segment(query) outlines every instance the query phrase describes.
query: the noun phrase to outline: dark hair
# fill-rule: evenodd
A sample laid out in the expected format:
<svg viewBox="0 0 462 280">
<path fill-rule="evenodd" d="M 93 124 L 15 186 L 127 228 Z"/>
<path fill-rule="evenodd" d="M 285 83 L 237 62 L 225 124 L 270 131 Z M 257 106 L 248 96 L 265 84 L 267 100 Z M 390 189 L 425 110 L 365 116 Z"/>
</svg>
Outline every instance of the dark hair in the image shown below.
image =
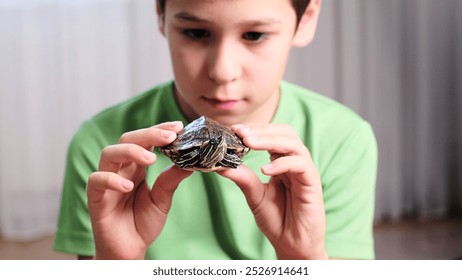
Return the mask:
<svg viewBox="0 0 462 280">
<path fill-rule="evenodd" d="M 292 3 L 296 13 L 297 20 L 297 24 L 298 24 L 309 3 L 310 3 L 310 0 L 291 0 Z M 165 11 L 165 8 L 166 0 L 157 0 L 159 6 L 162 13 L 166 12 Z"/>
</svg>

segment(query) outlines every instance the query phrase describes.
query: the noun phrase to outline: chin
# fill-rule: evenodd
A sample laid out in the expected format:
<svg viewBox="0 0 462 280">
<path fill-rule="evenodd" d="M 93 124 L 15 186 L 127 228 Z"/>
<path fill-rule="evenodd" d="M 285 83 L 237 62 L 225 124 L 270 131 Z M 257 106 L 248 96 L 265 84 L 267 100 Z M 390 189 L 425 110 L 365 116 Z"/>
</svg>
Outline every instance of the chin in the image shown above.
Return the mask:
<svg viewBox="0 0 462 280">
<path fill-rule="evenodd" d="M 244 122 L 243 121 L 242 114 L 223 113 L 215 114 L 211 113 L 213 114 L 204 114 L 208 117 L 218 122 L 223 125 L 228 126 Z"/>
</svg>

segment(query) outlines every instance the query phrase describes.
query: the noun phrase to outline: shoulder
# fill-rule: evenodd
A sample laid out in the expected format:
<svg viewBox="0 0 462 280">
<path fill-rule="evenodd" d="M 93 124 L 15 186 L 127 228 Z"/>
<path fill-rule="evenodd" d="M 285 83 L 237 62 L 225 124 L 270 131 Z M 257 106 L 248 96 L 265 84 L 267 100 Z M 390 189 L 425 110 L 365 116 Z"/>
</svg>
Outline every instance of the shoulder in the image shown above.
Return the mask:
<svg viewBox="0 0 462 280">
<path fill-rule="evenodd" d="M 282 115 L 286 122 L 291 124 L 312 153 L 313 159 L 320 169 L 328 168 L 332 162 L 336 160 L 343 155 L 347 157 L 352 156 L 355 158 L 366 152 L 372 155 L 376 153 L 376 141 L 374 133 L 371 126 L 368 121 L 351 109 L 337 101 L 312 91 L 290 83 L 284 82 L 281 85 L 281 100 L 278 114 Z"/>
<path fill-rule="evenodd" d="M 363 118 L 358 114 L 343 104 L 331 98 L 325 96 L 313 91 L 288 82 L 283 81 L 281 84 L 281 93 L 282 91 L 281 105 L 284 105 L 292 110 L 295 108 L 301 110 L 307 117 L 311 124 L 329 124 L 329 122 L 333 121 L 338 124 L 344 123 L 346 124 L 350 122 L 364 122 Z"/>
<path fill-rule="evenodd" d="M 124 101 L 109 107 L 103 110 L 81 124 L 71 141 L 68 152 L 75 155 L 81 153 L 89 155 L 95 154 L 99 156 L 102 148 L 108 145 L 115 144 L 123 133 L 134 130 L 151 126 L 157 123 L 165 121 L 164 119 L 169 109 L 165 104 L 165 100 L 171 98 L 172 81 L 157 86 L 147 91 L 132 97 Z"/>
<path fill-rule="evenodd" d="M 125 132 L 148 127 L 163 121 L 163 117 L 168 110 L 164 101 L 171 96 L 172 88 L 172 82 L 168 82 L 152 88 L 142 93 L 132 97 L 124 101 L 109 107 L 96 114 L 90 119 L 84 122 L 75 136 L 82 137 L 89 136 L 104 139 L 105 142 L 112 143 L 116 142 L 120 136 Z"/>
<path fill-rule="evenodd" d="M 325 141 L 329 139 L 335 140 L 339 140 L 346 137 L 352 133 L 362 133 L 367 134 L 372 132 L 370 125 L 364 118 L 350 108 L 339 102 L 315 92 L 287 82 L 281 82 L 281 98 L 278 113 L 285 122 L 291 123 L 300 130 L 300 136 L 311 140 L 322 139 Z"/>
<path fill-rule="evenodd" d="M 101 126 L 102 129 L 107 128 L 105 132 L 110 134 L 115 132 L 118 133 L 142 128 L 151 126 L 162 119 L 162 113 L 165 113 L 165 100 L 172 94 L 172 82 L 168 82 L 157 86 L 131 98 L 108 108 L 95 115 L 90 121 L 96 125 Z"/>
</svg>

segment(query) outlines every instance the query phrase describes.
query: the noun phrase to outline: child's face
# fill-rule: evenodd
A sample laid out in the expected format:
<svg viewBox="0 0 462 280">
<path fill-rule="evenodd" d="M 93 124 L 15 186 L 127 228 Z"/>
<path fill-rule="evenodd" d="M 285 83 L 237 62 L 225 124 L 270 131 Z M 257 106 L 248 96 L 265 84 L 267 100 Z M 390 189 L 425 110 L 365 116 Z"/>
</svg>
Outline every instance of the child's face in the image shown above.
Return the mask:
<svg viewBox="0 0 462 280">
<path fill-rule="evenodd" d="M 165 19 L 161 25 L 161 29 L 167 38 L 171 54 L 175 78 L 176 96 L 186 117 L 191 120 L 201 115 L 206 115 L 226 125 L 237 123 L 268 122 L 276 110 L 279 98 L 278 86 L 284 72 L 296 29 L 296 15 L 290 0 L 168 0 L 165 13 Z"/>
</svg>

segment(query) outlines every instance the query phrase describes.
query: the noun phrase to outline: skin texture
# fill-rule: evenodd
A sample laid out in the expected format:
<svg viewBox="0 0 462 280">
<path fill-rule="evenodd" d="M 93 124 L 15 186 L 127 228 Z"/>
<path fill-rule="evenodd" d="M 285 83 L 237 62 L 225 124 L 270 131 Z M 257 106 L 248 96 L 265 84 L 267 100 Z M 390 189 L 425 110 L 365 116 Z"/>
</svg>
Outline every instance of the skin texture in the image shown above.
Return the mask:
<svg viewBox="0 0 462 280">
<path fill-rule="evenodd" d="M 237 134 L 243 138 L 244 143 L 254 150 L 264 150 L 269 151 L 271 162 L 261 168 L 263 174 L 271 176 L 269 182 L 265 183 L 260 181 L 256 174 L 244 165 L 240 165 L 237 169 L 228 169 L 220 174 L 234 181 L 241 188 L 254 215 L 258 226 L 267 237 L 275 248 L 279 259 L 323 259 L 327 258 L 324 247 L 325 220 L 321 181 L 318 173 L 311 159 L 310 153 L 290 126 L 265 124 L 266 125 L 237 125 L 233 127 Z"/>
<path fill-rule="evenodd" d="M 260 228 L 274 246 L 279 259 L 327 259 L 324 245 L 325 221 L 321 182 L 308 150 L 290 126 L 270 124 L 279 102 L 279 83 L 282 78 L 291 48 L 304 46 L 313 40 L 320 8 L 320 0 L 312 0 L 296 28 L 296 15 L 290 0 L 283 1 L 279 0 L 168 0 L 165 14 L 159 14 L 159 27 L 169 43 L 175 77 L 175 94 L 182 111 L 189 120 L 205 115 L 231 127 L 251 149 L 268 151 L 272 163 L 262 166 L 261 171 L 270 177 L 269 182 L 261 182 L 255 173 L 244 165 L 218 173 L 234 182 L 242 190 Z M 91 175 L 88 182 L 88 205 L 94 233 L 97 259 L 143 259 L 146 251 L 162 230 L 171 205 L 173 195 L 179 183 L 192 173 L 174 167 L 168 168 L 156 180 L 151 191 L 146 184 L 146 167 L 156 162 L 155 155 L 150 152 L 153 148 L 171 143 L 183 126 L 179 122 L 161 124 L 148 128 L 126 133 L 120 139 L 118 144 L 105 148 L 101 156 L 99 170 Z"/>
<path fill-rule="evenodd" d="M 295 12 L 290 1 L 228 1 L 197 1 L 176 0 L 167 2 L 165 16 L 159 16 L 160 30 L 168 40 L 174 71 L 176 96 L 181 109 L 188 119 L 192 120 L 204 114 L 225 125 L 240 123 L 269 123 L 276 110 L 279 98 L 279 83 L 283 76 L 292 45 L 301 46 L 307 43 L 315 29 L 316 12 L 308 13 L 301 20 L 301 29 L 295 33 L 296 19 Z M 316 0 L 309 6 L 316 7 Z"/>
<path fill-rule="evenodd" d="M 192 173 L 172 167 L 164 171 L 157 179 L 151 191 L 146 184 L 146 167 L 156 162 L 156 155 L 150 151 L 153 146 L 161 146 L 172 142 L 183 127 L 181 122 L 159 124 L 153 127 L 123 134 L 117 145 L 109 146 L 103 150 L 99 166 L 99 171 L 92 174 L 88 182 L 88 206 L 91 217 L 96 247 L 96 258 L 103 259 L 143 259 L 145 253 L 149 246 L 159 234 L 166 220 L 171 204 L 173 193 L 180 181 Z"/>
</svg>

